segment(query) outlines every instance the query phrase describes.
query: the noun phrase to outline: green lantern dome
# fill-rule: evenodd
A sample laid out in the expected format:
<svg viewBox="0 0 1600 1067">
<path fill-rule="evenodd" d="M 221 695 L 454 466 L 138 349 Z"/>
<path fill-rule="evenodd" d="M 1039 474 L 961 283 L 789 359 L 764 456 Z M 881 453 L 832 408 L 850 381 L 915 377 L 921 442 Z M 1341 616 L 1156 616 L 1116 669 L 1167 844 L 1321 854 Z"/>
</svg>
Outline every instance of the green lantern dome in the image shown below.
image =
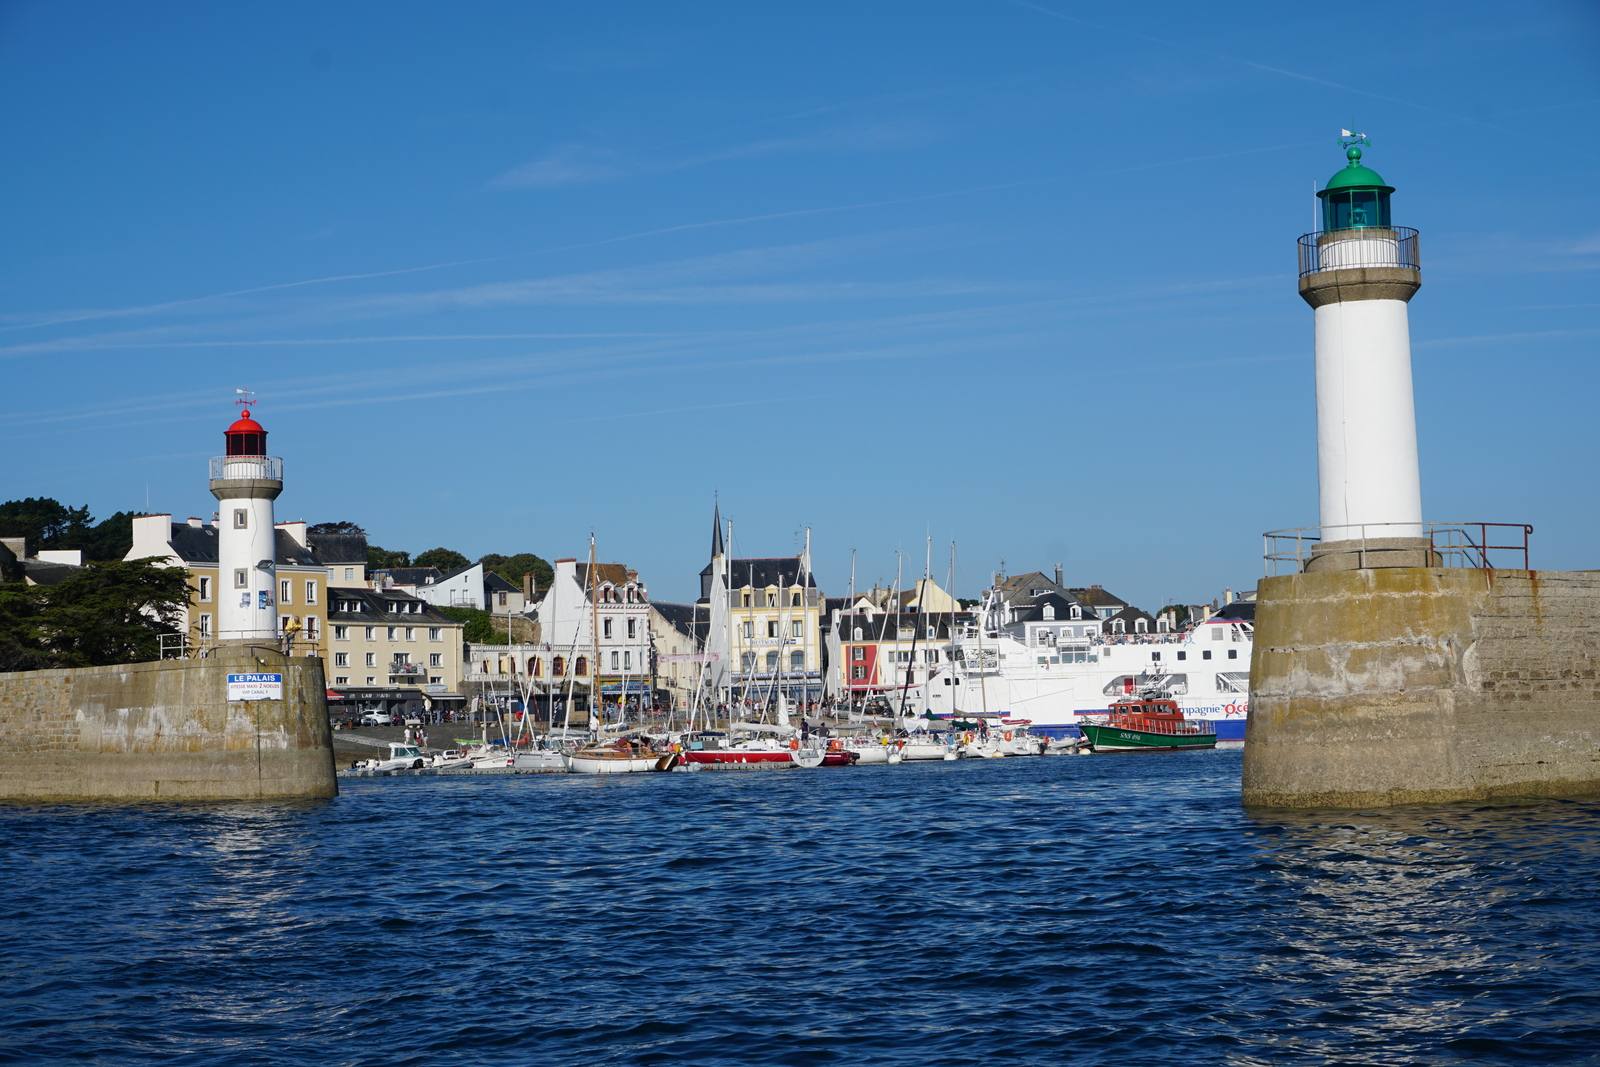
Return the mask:
<svg viewBox="0 0 1600 1067">
<path fill-rule="evenodd" d="M 1376 172 L 1361 164 L 1362 153 L 1359 146 L 1351 145 L 1347 151 L 1348 165 L 1333 176 L 1317 195 L 1323 202 L 1323 230 L 1335 230 L 1391 227 L 1390 196 L 1394 191 Z"/>
</svg>

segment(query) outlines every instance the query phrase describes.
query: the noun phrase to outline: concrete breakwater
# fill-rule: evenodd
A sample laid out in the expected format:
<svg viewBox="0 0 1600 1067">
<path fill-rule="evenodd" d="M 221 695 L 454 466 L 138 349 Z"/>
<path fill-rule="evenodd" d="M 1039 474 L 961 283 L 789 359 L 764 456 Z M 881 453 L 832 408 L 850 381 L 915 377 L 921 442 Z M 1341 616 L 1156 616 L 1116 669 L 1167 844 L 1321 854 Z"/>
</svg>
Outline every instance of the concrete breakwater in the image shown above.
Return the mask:
<svg viewBox="0 0 1600 1067">
<path fill-rule="evenodd" d="M 1600 795 L 1600 573 L 1388 567 L 1298 574 L 1264 579 L 1259 587 L 1242 787 L 1244 804 L 1265 807 L 1348 807 L 1458 801 L 1495 797 Z"/>
<path fill-rule="evenodd" d="M 319 658 L 287 657 L 267 648 L 227 647 L 200 658 L 87 668 L 0 673 L 0 797 L 46 800 L 312 798 L 337 796 L 323 669 Z M 243 683 L 230 684 L 229 676 L 281 679 L 252 695 L 269 694 L 265 699 L 238 699 Z"/>
</svg>

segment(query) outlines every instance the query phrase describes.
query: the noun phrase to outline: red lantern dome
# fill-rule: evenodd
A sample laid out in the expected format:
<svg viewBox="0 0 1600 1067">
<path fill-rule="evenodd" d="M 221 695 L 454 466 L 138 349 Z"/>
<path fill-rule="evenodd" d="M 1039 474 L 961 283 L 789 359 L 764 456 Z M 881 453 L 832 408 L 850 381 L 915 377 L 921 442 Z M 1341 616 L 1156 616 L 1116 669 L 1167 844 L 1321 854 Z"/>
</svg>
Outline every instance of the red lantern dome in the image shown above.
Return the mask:
<svg viewBox="0 0 1600 1067">
<path fill-rule="evenodd" d="M 225 432 L 225 456 L 266 456 L 266 431 L 246 410 Z"/>
</svg>

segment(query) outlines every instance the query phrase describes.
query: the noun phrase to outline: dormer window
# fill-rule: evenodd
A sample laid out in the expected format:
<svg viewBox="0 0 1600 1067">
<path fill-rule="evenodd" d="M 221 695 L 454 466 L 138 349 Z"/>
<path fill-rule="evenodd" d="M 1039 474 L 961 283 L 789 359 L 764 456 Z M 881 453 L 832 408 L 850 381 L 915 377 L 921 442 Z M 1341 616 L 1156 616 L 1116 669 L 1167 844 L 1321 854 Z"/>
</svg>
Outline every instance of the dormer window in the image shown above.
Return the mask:
<svg viewBox="0 0 1600 1067">
<path fill-rule="evenodd" d="M 1046 620 L 1055 620 L 1055 609 L 1053 605 L 1046 604 L 1043 609 L 1043 618 Z"/>
<path fill-rule="evenodd" d="M 1070 615 L 1073 620 L 1079 620 L 1082 616 L 1082 612 L 1080 606 L 1075 605 L 1070 608 Z"/>
</svg>

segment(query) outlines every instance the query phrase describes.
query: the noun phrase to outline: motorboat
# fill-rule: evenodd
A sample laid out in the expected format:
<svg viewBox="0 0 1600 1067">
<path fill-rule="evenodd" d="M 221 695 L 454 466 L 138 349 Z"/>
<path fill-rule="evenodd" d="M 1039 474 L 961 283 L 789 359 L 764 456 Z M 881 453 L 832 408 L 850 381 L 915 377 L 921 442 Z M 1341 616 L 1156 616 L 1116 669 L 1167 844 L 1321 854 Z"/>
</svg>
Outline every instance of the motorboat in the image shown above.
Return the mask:
<svg viewBox="0 0 1600 1067">
<path fill-rule="evenodd" d="M 937 734 L 914 733 L 904 738 L 898 739 L 895 743 L 903 760 L 908 761 L 931 760 L 944 760 L 948 758 L 960 758 L 960 745 L 956 739 Z"/>
<path fill-rule="evenodd" d="M 417 746 L 403 742 L 388 742 L 389 754 L 385 757 L 377 757 L 359 762 L 356 768 L 371 773 L 381 773 L 412 769 L 420 770 L 430 765 L 432 759 L 421 751 Z"/>
<path fill-rule="evenodd" d="M 857 764 L 884 764 L 889 762 L 890 741 L 883 737 L 860 737 L 843 740 L 843 745 L 845 749 L 855 754 Z"/>
<path fill-rule="evenodd" d="M 1095 752 L 1142 751 L 1168 751 L 1182 749 L 1209 749 L 1217 747 L 1218 734 L 1208 723 L 1188 722 L 1175 700 L 1151 693 L 1139 698 L 1130 698 L 1113 704 L 1104 718 L 1082 721 L 1081 729 Z"/>
</svg>

